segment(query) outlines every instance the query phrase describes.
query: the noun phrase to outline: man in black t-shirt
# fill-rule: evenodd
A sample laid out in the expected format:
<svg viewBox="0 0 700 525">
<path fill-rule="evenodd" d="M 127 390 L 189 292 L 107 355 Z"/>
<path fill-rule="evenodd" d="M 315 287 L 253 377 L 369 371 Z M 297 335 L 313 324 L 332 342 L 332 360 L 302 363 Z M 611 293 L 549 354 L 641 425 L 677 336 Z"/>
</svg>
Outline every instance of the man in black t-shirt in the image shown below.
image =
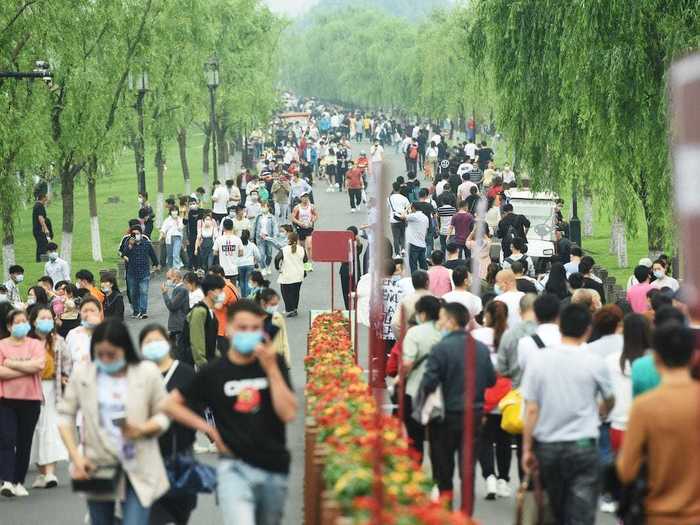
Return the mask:
<svg viewBox="0 0 700 525">
<path fill-rule="evenodd" d="M 289 372 L 283 357 L 275 352 L 264 330 L 265 313 L 260 306 L 250 300 L 242 299 L 231 305 L 228 314 L 227 335 L 232 344 L 226 355 L 203 365 L 188 388 L 173 390 L 162 408 L 172 419 L 207 434 L 221 453 L 217 470 L 220 507 L 226 523 L 261 523 L 276 525 L 281 522 L 285 500 L 291 453 L 287 450 L 285 424 L 293 420 L 297 412 L 297 402 L 291 387 Z M 217 426 L 212 426 L 189 408 L 188 404 L 209 406 Z"/>
<path fill-rule="evenodd" d="M 483 141 L 477 153 L 478 165 L 482 173 L 488 166 L 489 162 L 493 160 L 494 154 L 493 150 L 489 147 L 487 145 L 486 141 Z"/>
<path fill-rule="evenodd" d="M 53 235 L 51 229 L 51 223 L 47 216 L 46 208 L 45 207 L 48 201 L 48 196 L 44 193 L 39 193 L 36 195 L 37 199 L 33 208 L 32 217 L 33 235 L 36 242 L 36 262 L 41 262 L 41 255 L 47 253 L 47 246 Z"/>
<path fill-rule="evenodd" d="M 513 205 L 509 203 L 503 206 L 503 212 L 504 214 L 497 227 L 496 236 L 501 239 L 502 249 L 504 258 L 510 257 L 511 253 L 511 244 L 514 238 L 521 238 L 527 245 L 527 233 L 531 225 L 529 220 L 525 216 L 513 213 Z"/>
</svg>

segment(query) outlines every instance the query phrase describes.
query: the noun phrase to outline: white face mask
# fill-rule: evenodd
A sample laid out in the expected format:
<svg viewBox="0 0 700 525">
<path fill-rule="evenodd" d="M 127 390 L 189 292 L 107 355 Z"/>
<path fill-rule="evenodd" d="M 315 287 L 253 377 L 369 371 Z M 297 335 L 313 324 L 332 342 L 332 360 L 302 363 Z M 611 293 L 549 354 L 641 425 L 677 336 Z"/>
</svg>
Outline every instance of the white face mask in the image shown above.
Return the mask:
<svg viewBox="0 0 700 525">
<path fill-rule="evenodd" d="M 8 302 L 8 298 L 7 294 L 0 294 L 0 303 Z"/>
<path fill-rule="evenodd" d="M 22 274 L 17 274 L 14 279 L 15 281 L 15 282 L 19 283 L 23 282 L 24 278 L 24 275 Z"/>
<path fill-rule="evenodd" d="M 177 211 L 173 211 L 170 213 L 171 217 L 176 218 L 178 217 L 178 213 Z"/>
</svg>

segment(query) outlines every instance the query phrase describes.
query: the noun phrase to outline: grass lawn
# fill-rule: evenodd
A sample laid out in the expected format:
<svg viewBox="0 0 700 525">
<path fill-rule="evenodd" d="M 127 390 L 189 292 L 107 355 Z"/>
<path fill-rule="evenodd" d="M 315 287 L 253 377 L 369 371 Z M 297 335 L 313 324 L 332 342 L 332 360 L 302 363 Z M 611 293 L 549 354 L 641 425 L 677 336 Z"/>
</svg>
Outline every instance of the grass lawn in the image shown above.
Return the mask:
<svg viewBox="0 0 700 525">
<path fill-rule="evenodd" d="M 79 176 L 75 190 L 75 216 L 71 270 L 73 275 L 80 269 L 87 268 L 98 276 L 101 269 L 116 268 L 118 260 L 117 251 L 119 243 L 127 228 L 129 220 L 138 216 L 137 184 L 133 151 L 125 148 L 111 175 L 97 181 L 97 200 L 101 234 L 102 262 L 92 261 L 87 189 L 84 179 Z M 35 243 L 32 233 L 31 214 L 33 202 L 29 202 L 20 214 L 15 231 L 16 262 L 25 268 L 25 279 L 21 287 L 23 295 L 44 273 L 44 263 L 34 263 Z M 167 147 L 166 156 L 168 164 L 164 184 L 164 193 L 166 198 L 171 194 L 177 195 L 184 192 L 184 181 L 181 170 L 177 142 L 173 140 Z M 191 175 L 192 191 L 203 183 L 201 168 L 203 135 L 193 130 L 188 136 L 188 157 Z M 60 246 L 62 223 L 62 207 L 59 184 L 51 187 L 52 195 L 46 212 L 52 221 L 56 243 Z M 153 160 L 153 150 L 146 145 L 146 161 L 147 189 L 152 207 L 156 207 L 156 171 Z M 119 197 L 120 203 L 107 203 L 109 197 Z M 155 231 L 153 237 L 157 239 Z"/>
</svg>

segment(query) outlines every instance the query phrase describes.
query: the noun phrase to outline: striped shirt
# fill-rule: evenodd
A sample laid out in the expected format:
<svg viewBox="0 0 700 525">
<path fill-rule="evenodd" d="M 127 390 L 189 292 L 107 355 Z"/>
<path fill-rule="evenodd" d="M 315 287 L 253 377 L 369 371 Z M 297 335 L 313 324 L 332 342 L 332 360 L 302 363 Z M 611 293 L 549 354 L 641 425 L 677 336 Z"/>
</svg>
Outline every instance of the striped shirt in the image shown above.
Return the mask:
<svg viewBox="0 0 700 525">
<path fill-rule="evenodd" d="M 450 205 L 441 205 L 437 210 L 440 222 L 440 235 L 447 235 L 452 218 L 457 212 L 456 208 Z"/>
</svg>

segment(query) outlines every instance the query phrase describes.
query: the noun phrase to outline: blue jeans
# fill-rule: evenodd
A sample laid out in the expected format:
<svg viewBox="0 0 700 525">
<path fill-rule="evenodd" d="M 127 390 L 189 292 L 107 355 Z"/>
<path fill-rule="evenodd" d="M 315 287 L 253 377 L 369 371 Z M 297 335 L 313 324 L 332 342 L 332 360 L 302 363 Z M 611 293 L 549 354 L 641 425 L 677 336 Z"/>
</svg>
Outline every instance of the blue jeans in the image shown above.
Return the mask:
<svg viewBox="0 0 700 525">
<path fill-rule="evenodd" d="M 411 274 L 412 274 L 419 268 L 423 270 L 427 270 L 426 251 L 426 247 L 418 247 L 409 243 L 409 248 L 408 252 L 409 258 L 409 263 Z"/>
<path fill-rule="evenodd" d="M 248 279 L 250 275 L 254 270 L 254 266 L 238 266 L 239 275 L 239 285 L 243 297 L 247 297 L 249 292 Z"/>
<path fill-rule="evenodd" d="M 269 238 L 265 240 L 260 239 L 258 246 L 261 255 L 263 268 L 270 266 L 273 256 L 275 245 L 271 238 L 267 237 Z"/>
<path fill-rule="evenodd" d="M 123 525 L 149 525 L 150 507 L 143 507 L 140 502 L 131 484 L 127 477 L 126 486 L 126 500 L 122 502 L 123 518 L 120 523 Z M 94 501 L 88 500 L 88 508 L 91 525 L 115 525 L 120 522 L 115 518 L 115 501 Z"/>
<path fill-rule="evenodd" d="M 535 453 L 539 466 L 543 485 L 549 497 L 549 502 L 557 524 L 562 525 L 591 525 L 595 523 L 599 492 L 599 452 L 595 439 L 589 439 L 576 442 L 535 443 Z"/>
<path fill-rule="evenodd" d="M 283 511 L 287 494 L 288 475 L 264 470 L 248 464 L 238 459 L 220 458 L 217 468 L 218 481 L 217 492 L 224 525 L 278 525 L 282 522 Z"/>
<path fill-rule="evenodd" d="M 182 267 L 182 263 L 180 255 L 182 244 L 182 237 L 178 236 L 172 236 L 170 244 L 166 244 L 166 265 L 171 268 L 179 269 Z"/>
<path fill-rule="evenodd" d="M 131 305 L 134 315 L 143 314 L 147 314 L 148 298 L 150 276 L 139 278 L 127 274 L 127 279 Z"/>
</svg>

